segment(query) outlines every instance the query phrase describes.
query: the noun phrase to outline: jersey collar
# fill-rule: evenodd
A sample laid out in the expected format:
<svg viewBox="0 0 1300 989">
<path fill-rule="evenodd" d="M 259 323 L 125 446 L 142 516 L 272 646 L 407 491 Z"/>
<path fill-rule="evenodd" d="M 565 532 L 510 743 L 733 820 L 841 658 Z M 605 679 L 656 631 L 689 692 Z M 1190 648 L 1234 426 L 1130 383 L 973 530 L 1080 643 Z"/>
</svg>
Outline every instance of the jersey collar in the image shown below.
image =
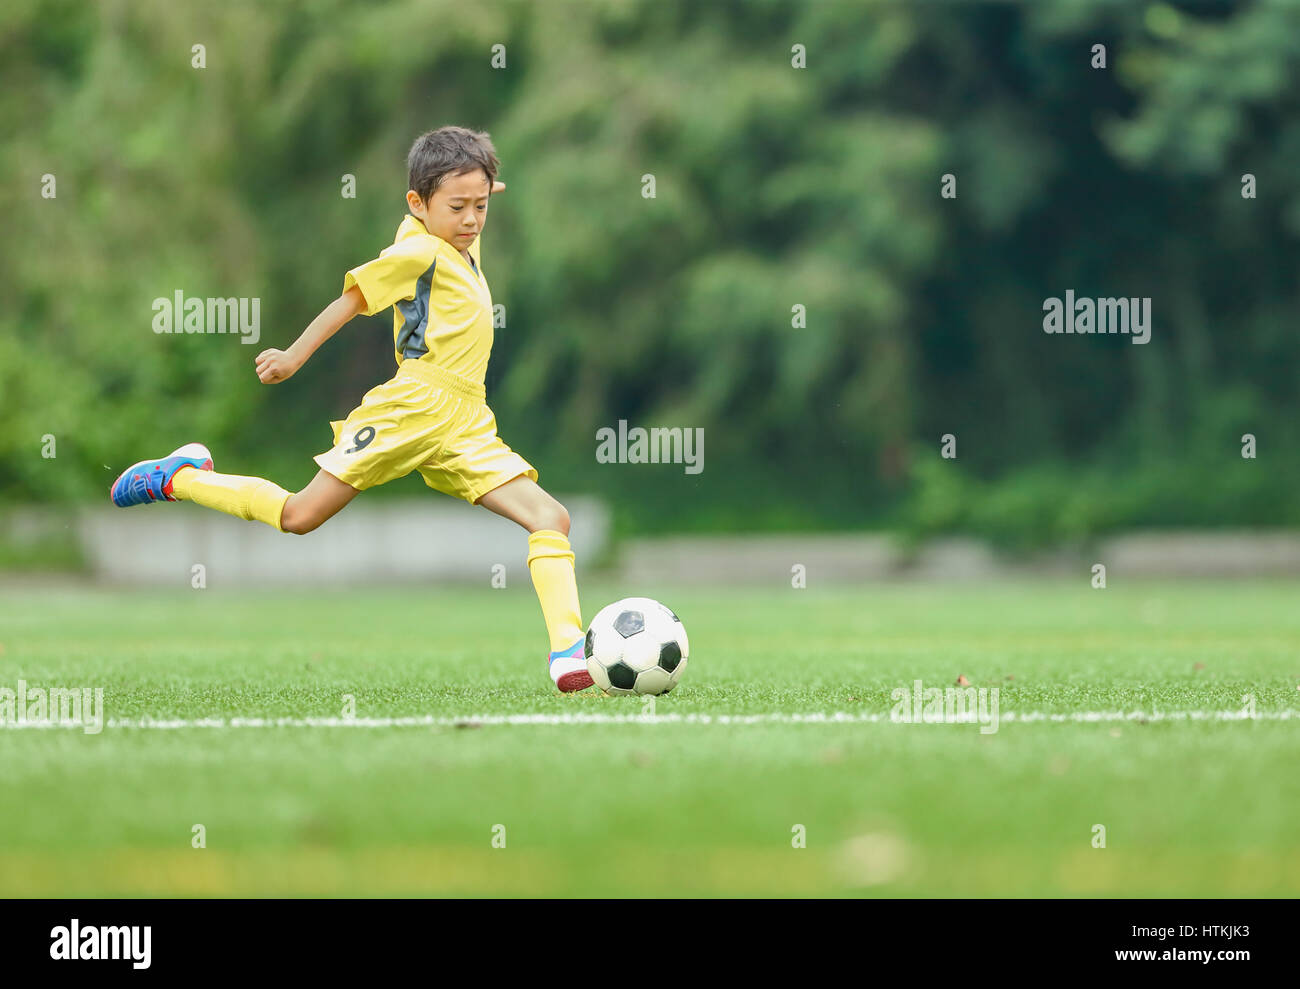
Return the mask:
<svg viewBox="0 0 1300 989">
<path fill-rule="evenodd" d="M 431 236 L 421 221 L 408 213 L 402 220 L 394 239 L 394 244 L 413 236 Z M 481 279 L 481 273 L 478 268 L 478 259 L 474 256 L 474 263 L 470 270 Z M 476 238 L 474 244 L 478 243 Z M 451 250 L 456 250 L 453 246 Z"/>
</svg>

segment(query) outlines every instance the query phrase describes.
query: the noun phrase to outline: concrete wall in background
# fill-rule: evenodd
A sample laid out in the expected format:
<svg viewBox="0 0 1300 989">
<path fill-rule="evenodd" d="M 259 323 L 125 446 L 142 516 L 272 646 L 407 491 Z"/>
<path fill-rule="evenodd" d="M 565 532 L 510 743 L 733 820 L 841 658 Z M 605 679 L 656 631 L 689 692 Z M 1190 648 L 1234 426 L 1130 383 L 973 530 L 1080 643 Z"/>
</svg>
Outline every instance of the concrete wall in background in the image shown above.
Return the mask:
<svg viewBox="0 0 1300 989">
<path fill-rule="evenodd" d="M 266 527 L 181 505 L 128 509 L 92 509 L 77 515 L 46 506 L 6 510 L 0 517 L 0 562 L 25 546 L 28 559 L 42 557 L 34 548 L 43 541 L 77 544 L 91 574 L 106 581 L 189 585 L 194 564 L 204 564 L 210 586 L 490 579 L 493 564 L 504 564 L 509 579 L 526 576 L 526 536 L 521 528 L 480 508 L 437 497 L 430 499 L 358 501 L 307 537 L 282 535 Z M 572 539 L 580 571 L 604 570 L 602 575 L 632 586 L 684 584 L 789 585 L 795 565 L 803 566 L 808 585 L 893 580 L 975 581 L 1056 576 L 1089 580 L 1093 564 L 1104 563 L 1110 580 L 1133 578 L 1300 576 L 1300 532 L 1292 530 L 1151 531 L 1112 536 L 1087 547 L 1008 557 L 975 538 L 938 538 L 914 547 L 887 533 L 708 535 L 633 539 L 611 546 L 611 510 L 601 501 L 587 497 L 560 498 L 572 513 Z M 5 573 L 19 575 L 26 568 L 10 563 Z"/>
<path fill-rule="evenodd" d="M 261 523 L 249 522 L 184 505 L 154 505 L 123 510 L 111 508 L 87 510 L 78 519 L 78 533 L 94 576 L 115 582 L 190 585 L 195 564 L 204 566 L 207 587 L 228 586 L 441 580 L 491 580 L 493 564 L 503 564 L 511 582 L 527 578 L 527 533 L 514 523 L 461 501 L 433 499 L 356 501 L 316 531 L 303 536 L 280 533 Z M 571 513 L 571 541 L 580 567 L 599 558 L 609 541 L 609 512 L 598 499 L 559 497 Z"/>
<path fill-rule="evenodd" d="M 1109 581 L 1128 578 L 1221 577 L 1240 578 L 1300 575 L 1300 533 L 1290 530 L 1136 532 L 1104 539 L 1085 549 L 1064 549 L 1021 556 L 1005 556 L 980 540 L 965 538 L 936 538 L 911 549 L 892 535 L 855 533 L 829 534 L 679 537 L 628 541 L 619 548 L 619 578 L 632 583 L 789 585 L 796 565 L 803 567 L 807 586 L 888 580 L 979 581 L 1060 576 L 1090 582 L 1094 563 L 1105 564 Z"/>
</svg>

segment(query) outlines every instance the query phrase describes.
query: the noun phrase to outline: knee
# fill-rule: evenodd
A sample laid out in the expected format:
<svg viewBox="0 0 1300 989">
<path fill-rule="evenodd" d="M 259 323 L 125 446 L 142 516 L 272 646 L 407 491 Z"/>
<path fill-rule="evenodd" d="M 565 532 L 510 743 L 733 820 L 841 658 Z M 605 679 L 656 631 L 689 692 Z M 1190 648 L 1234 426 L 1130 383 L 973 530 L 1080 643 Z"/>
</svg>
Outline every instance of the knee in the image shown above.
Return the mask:
<svg viewBox="0 0 1300 989">
<path fill-rule="evenodd" d="M 305 512 L 295 507 L 291 500 L 285 504 L 282 514 L 280 526 L 283 532 L 293 534 L 307 534 L 320 526 L 321 520 L 315 517 L 311 513 Z"/>
<path fill-rule="evenodd" d="M 540 512 L 536 521 L 537 527 L 535 531 L 544 529 L 558 531 L 567 537 L 570 530 L 570 517 L 566 508 L 560 502 L 553 500 Z"/>
</svg>

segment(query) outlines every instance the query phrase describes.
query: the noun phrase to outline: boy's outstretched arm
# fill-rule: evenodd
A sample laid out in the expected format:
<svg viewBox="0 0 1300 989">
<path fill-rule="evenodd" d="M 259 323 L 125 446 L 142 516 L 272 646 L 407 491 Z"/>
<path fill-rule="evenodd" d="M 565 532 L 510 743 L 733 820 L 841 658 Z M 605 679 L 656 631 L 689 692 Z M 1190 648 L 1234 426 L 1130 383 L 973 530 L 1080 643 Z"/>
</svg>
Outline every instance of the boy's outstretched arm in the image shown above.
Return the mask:
<svg viewBox="0 0 1300 989">
<path fill-rule="evenodd" d="M 256 357 L 256 371 L 262 383 L 278 383 L 291 377 L 322 344 L 331 337 L 344 325 L 364 309 L 365 303 L 361 292 L 354 284 L 321 312 L 287 350 L 269 349 L 263 351 Z"/>
</svg>

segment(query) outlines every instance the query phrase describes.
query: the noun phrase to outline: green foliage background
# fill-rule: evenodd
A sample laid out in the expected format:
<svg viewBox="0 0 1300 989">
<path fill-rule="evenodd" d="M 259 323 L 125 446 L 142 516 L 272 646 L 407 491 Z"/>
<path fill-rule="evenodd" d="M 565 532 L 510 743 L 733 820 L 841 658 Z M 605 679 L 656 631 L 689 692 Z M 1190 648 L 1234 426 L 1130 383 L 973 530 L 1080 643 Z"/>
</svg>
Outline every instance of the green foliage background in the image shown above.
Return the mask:
<svg viewBox="0 0 1300 989">
<path fill-rule="evenodd" d="M 116 472 L 134 460 L 201 437 L 226 471 L 267 474 L 294 489 L 310 479 L 329 427 L 392 370 L 390 318 L 357 319 L 288 383 L 267 389 L 252 374 L 255 352 L 287 344 L 340 289 L 343 272 L 386 247 L 404 211 L 404 154 L 416 133 L 451 122 L 492 132 L 510 191 L 493 203 L 483 265 L 506 312 L 487 382 L 503 437 L 537 465 L 548 490 L 610 496 L 622 531 L 900 526 L 917 533 L 971 530 L 1014 545 L 1050 542 L 1130 526 L 1300 523 L 1295 328 L 1300 221 L 1300 3 L 937 4 L 620 0 L 457 3 L 338 0 L 225 4 L 11 0 L 0 8 L 0 192 L 3 299 L 0 303 L 0 495 L 7 501 L 100 500 Z M 1152 297 L 1153 342 L 1044 335 L 1041 302 L 1066 291 Z M 262 298 L 262 342 L 152 333 L 152 299 L 176 292 Z M 618 423 L 705 427 L 705 470 L 595 463 L 595 430 Z M 958 436 L 958 460 L 939 460 L 939 436 Z M 1244 432 L 1258 436 L 1259 459 L 1239 456 Z M 942 174 L 957 176 L 957 199 L 940 198 Z M 40 457 L 42 435 L 57 436 L 58 458 Z M 1107 46 L 1108 68 L 1091 68 L 1093 44 Z M 793 44 L 807 46 L 807 69 L 791 68 Z M 340 197 L 342 175 L 356 175 L 357 198 Z M 45 173 L 57 176 L 57 199 L 40 197 Z M 1245 172 L 1257 177 L 1258 199 L 1240 195 Z M 191 68 L 192 45 L 206 45 L 206 69 Z M 492 45 L 506 46 L 507 68 L 491 68 Z M 376 493 L 425 490 L 414 477 Z M 791 327 L 793 305 L 807 306 L 807 327 Z M 657 198 L 641 198 L 645 173 L 656 176 Z"/>
</svg>

